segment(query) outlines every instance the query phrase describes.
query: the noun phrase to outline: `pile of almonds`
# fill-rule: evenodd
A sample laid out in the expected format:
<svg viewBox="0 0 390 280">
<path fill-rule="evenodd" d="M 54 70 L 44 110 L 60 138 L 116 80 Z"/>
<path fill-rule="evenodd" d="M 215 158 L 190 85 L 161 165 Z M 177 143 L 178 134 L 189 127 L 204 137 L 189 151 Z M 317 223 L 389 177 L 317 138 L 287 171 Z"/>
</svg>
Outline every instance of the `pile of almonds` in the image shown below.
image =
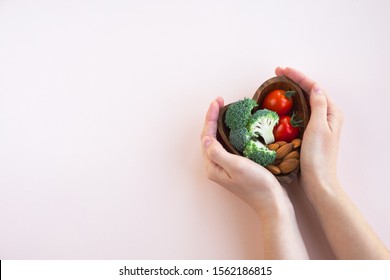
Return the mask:
<svg viewBox="0 0 390 280">
<path fill-rule="evenodd" d="M 275 161 L 271 164 L 266 166 L 269 171 L 275 175 L 282 174 L 287 174 L 295 170 L 299 165 L 299 160 L 300 154 L 299 152 L 302 140 L 298 138 L 293 140 L 292 139 L 292 143 L 288 143 L 284 141 L 280 141 L 266 145 L 268 149 L 276 151 L 276 157 Z"/>
</svg>

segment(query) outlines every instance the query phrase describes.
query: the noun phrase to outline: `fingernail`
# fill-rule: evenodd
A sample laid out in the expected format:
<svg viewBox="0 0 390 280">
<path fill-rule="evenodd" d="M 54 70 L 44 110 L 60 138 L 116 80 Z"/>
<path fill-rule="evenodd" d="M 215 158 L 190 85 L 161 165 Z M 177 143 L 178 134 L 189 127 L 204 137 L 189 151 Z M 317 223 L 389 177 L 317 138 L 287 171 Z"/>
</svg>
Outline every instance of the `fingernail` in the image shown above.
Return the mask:
<svg viewBox="0 0 390 280">
<path fill-rule="evenodd" d="M 315 84 L 313 87 L 313 92 L 316 94 L 323 94 L 323 92 L 318 84 Z"/>
<path fill-rule="evenodd" d="M 210 145 L 212 140 L 211 137 L 207 136 L 205 138 L 204 136 L 203 143 L 206 148 Z"/>
</svg>

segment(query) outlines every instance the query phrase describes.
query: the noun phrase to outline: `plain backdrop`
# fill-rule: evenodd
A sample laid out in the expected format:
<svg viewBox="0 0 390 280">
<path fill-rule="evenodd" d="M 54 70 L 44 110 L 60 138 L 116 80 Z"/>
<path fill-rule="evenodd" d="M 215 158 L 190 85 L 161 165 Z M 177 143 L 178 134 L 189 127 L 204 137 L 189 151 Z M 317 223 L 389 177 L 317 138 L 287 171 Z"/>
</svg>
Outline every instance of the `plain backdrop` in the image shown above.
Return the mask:
<svg viewBox="0 0 390 280">
<path fill-rule="evenodd" d="M 257 1 L 239 0 L 199 1 L 51 0 L 0 0 L 0 259 L 262 259 L 261 223 L 253 211 L 243 202 L 206 178 L 200 148 L 200 133 L 209 103 L 217 96 L 222 96 L 227 103 L 252 96 L 263 81 L 274 76 L 275 66 L 291 66 L 301 70 L 324 86 L 345 115 L 338 165 L 340 179 L 346 190 L 385 244 L 390 247 L 389 125 L 390 1 Z M 286 186 L 294 203 L 300 227 L 311 257 L 316 259 L 333 258 L 316 218 L 297 184 Z"/>
</svg>

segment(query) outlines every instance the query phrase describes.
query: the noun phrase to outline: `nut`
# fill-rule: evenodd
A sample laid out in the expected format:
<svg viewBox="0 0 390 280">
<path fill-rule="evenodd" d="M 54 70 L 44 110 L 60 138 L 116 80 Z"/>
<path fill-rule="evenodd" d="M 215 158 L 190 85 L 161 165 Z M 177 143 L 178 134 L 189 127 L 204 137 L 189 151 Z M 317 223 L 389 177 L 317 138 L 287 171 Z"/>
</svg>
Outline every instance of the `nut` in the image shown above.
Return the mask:
<svg viewBox="0 0 390 280">
<path fill-rule="evenodd" d="M 291 143 L 287 143 L 289 144 L 286 144 L 280 147 L 276 152 L 276 159 L 284 158 L 288 153 L 290 153 L 293 148 L 293 144 Z"/>
<path fill-rule="evenodd" d="M 291 159 L 289 158 L 299 159 L 299 152 L 297 151 L 292 151 L 283 158 L 285 159 Z"/>
<path fill-rule="evenodd" d="M 278 146 L 282 146 L 288 143 L 284 141 L 279 141 L 274 143 L 280 145 Z"/>
<path fill-rule="evenodd" d="M 298 138 L 293 140 L 292 141 L 293 147 L 294 149 L 300 147 L 301 145 L 302 140 Z"/>
<path fill-rule="evenodd" d="M 280 168 L 274 165 L 267 165 L 266 168 L 268 170 L 273 174 L 276 175 L 280 174 L 281 172 Z"/>
<path fill-rule="evenodd" d="M 276 166 L 277 165 L 281 163 L 283 159 L 276 159 L 271 163 Z"/>
<path fill-rule="evenodd" d="M 272 144 L 268 144 L 267 147 L 268 149 L 276 151 L 280 146 L 278 145 L 280 144 L 274 143 L 270 143 Z"/>
<path fill-rule="evenodd" d="M 299 164 L 299 160 L 297 159 L 289 158 L 291 159 L 286 159 L 281 162 L 278 167 L 281 171 L 281 173 L 286 174 L 291 172 L 297 168 Z"/>
</svg>

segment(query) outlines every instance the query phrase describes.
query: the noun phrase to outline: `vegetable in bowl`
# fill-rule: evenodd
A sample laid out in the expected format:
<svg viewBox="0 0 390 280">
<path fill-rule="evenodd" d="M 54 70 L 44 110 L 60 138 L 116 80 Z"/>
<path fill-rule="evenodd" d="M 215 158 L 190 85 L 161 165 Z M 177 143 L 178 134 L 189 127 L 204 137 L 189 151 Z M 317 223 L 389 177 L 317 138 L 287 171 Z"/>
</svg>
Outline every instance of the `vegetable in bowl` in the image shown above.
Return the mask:
<svg viewBox="0 0 390 280">
<path fill-rule="evenodd" d="M 250 140 L 252 138 L 252 134 L 250 133 L 246 127 L 239 127 L 241 128 L 233 129 L 231 130 L 229 136 L 229 140 L 232 145 L 240 152 L 244 152 L 243 151 Z"/>
<path fill-rule="evenodd" d="M 269 144 L 274 142 L 275 138 L 273 132 L 274 127 L 279 122 L 279 117 L 277 113 L 273 111 L 267 109 L 263 109 L 255 112 L 250 118 L 247 125 L 248 129 L 252 136 L 257 137 L 261 136 L 264 140 L 265 144 Z"/>
<path fill-rule="evenodd" d="M 246 146 L 243 152 L 244 156 L 250 159 L 263 166 L 266 166 L 274 162 L 274 161 L 276 157 L 276 152 L 267 148 L 264 144 L 257 140 L 250 140 Z"/>
<path fill-rule="evenodd" d="M 224 120 L 227 127 L 232 130 L 241 128 L 246 127 L 246 125 L 251 115 L 252 109 L 259 105 L 253 99 L 247 98 L 242 99 L 244 100 L 240 100 L 230 105 L 226 112 L 225 120 Z"/>
<path fill-rule="evenodd" d="M 274 142 L 273 129 L 279 119 L 278 115 L 273 111 L 266 109 L 259 110 L 252 114 L 252 110 L 258 105 L 253 99 L 245 98 L 230 105 L 226 111 L 224 122 L 229 129 L 230 127 L 229 137 L 229 141 L 234 148 L 248 158 L 264 166 L 265 166 L 271 163 L 275 160 L 276 155 L 275 151 L 269 150 L 259 139 L 263 140 L 266 144 Z"/>
</svg>

